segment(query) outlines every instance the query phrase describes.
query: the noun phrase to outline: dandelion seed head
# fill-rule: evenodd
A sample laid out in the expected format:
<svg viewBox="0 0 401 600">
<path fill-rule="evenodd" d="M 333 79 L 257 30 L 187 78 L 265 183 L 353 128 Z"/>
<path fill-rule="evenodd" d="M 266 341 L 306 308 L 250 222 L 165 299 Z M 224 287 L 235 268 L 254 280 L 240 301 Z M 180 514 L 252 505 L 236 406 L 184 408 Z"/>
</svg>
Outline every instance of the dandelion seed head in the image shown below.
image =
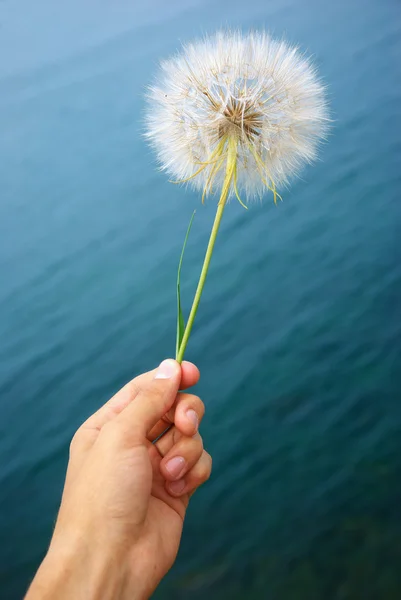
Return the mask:
<svg viewBox="0 0 401 600">
<path fill-rule="evenodd" d="M 266 187 L 275 191 L 275 186 L 286 183 L 291 176 L 298 174 L 303 165 L 315 159 L 319 143 L 326 133 L 329 120 L 324 86 L 319 79 L 312 63 L 295 48 L 282 41 L 274 40 L 265 32 L 245 35 L 240 33 L 220 32 L 199 42 L 184 46 L 182 52 L 162 63 L 158 81 L 149 91 L 146 119 L 147 136 L 155 148 L 162 168 L 176 181 L 190 180 L 193 185 L 207 194 L 223 186 L 228 139 L 235 145 L 236 157 L 235 187 L 248 197 L 264 194 Z"/>
</svg>

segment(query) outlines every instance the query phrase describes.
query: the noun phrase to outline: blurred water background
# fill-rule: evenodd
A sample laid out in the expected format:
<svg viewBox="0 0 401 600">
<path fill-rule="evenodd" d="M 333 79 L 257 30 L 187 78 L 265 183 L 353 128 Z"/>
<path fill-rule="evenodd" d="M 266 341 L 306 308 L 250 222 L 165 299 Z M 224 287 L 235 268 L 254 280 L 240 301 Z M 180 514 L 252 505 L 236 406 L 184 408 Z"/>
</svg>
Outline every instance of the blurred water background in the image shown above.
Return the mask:
<svg viewBox="0 0 401 600">
<path fill-rule="evenodd" d="M 6 600 L 21 598 L 48 545 L 60 498 L 70 438 L 78 425 L 126 381 L 174 353 L 176 266 L 183 238 L 193 207 L 198 208 L 183 268 L 183 305 L 189 308 L 215 209 L 214 200 L 201 207 L 199 195 L 170 184 L 155 168 L 154 158 L 141 136 L 144 91 L 159 62 L 185 41 L 224 26 L 267 29 L 294 42 L 312 54 L 329 87 L 334 129 L 319 162 L 282 194 L 285 201 L 276 208 L 270 198 L 246 212 L 235 202 L 227 211 L 187 357 L 199 364 L 203 376 L 197 390 L 208 406 L 202 434 L 214 460 L 214 476 L 192 501 L 177 563 L 156 594 L 157 599 L 254 599 L 397 599 L 401 597 L 401 287 L 400 232 L 401 7 L 398 0 L 247 0 L 152 0 L 148 3 L 95 1 L 3 0 L 0 4 L 0 510 L 0 598 Z"/>
</svg>

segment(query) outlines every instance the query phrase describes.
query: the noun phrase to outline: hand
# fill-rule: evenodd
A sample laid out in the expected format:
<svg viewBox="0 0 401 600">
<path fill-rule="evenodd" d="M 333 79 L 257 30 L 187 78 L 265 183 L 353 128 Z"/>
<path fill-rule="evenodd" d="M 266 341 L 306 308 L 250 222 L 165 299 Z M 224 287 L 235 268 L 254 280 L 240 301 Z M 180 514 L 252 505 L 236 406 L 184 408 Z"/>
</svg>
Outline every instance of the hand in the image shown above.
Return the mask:
<svg viewBox="0 0 401 600">
<path fill-rule="evenodd" d="M 198 397 L 177 391 L 194 385 L 199 380 L 199 371 L 192 363 L 184 362 L 181 367 L 175 360 L 166 360 L 154 371 L 141 375 L 129 383 L 78 429 L 71 443 L 70 457 L 61 506 L 50 547 L 25 600 L 68 599 L 136 600 L 148 598 L 174 562 L 179 546 L 184 518 L 190 495 L 211 475 L 211 456 L 204 451 L 198 427 L 204 413 L 204 405 Z M 170 430 L 159 438 L 170 424 Z"/>
</svg>

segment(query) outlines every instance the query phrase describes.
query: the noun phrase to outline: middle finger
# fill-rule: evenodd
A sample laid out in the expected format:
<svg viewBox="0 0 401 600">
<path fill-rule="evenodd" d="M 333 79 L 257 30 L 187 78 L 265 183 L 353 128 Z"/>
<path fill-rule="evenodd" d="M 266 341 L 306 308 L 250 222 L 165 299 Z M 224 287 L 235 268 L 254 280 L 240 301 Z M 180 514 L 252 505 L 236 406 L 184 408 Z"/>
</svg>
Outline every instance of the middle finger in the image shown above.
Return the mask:
<svg viewBox="0 0 401 600">
<path fill-rule="evenodd" d="M 198 430 L 199 425 L 204 415 L 205 410 L 204 405 L 201 399 L 193 394 L 185 393 L 179 393 L 172 407 L 148 434 L 148 440 L 154 442 L 158 437 L 162 435 L 171 424 L 175 425 L 176 429 L 186 436 L 193 436 Z"/>
</svg>

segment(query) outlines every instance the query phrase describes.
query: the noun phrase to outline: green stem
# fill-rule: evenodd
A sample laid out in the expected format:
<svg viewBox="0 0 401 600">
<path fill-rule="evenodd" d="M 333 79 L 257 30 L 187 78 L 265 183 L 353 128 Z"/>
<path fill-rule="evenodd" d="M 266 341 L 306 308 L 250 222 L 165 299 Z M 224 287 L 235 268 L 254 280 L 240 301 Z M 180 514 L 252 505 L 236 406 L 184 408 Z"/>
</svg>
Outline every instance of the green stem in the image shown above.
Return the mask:
<svg viewBox="0 0 401 600">
<path fill-rule="evenodd" d="M 181 365 L 192 328 L 196 315 L 203 290 L 207 275 L 214 247 L 217 235 L 221 221 L 226 202 L 225 201 L 218 204 L 218 206 L 207 249 L 195 295 L 182 340 L 176 359 Z"/>
<path fill-rule="evenodd" d="M 206 279 L 211 259 L 217 236 L 227 199 L 236 164 L 236 144 L 228 143 L 228 155 L 226 173 L 222 189 L 221 195 L 209 240 L 201 272 L 198 284 L 191 309 L 180 346 L 176 358 L 177 362 L 182 363 L 185 351 L 196 315 Z"/>
</svg>

